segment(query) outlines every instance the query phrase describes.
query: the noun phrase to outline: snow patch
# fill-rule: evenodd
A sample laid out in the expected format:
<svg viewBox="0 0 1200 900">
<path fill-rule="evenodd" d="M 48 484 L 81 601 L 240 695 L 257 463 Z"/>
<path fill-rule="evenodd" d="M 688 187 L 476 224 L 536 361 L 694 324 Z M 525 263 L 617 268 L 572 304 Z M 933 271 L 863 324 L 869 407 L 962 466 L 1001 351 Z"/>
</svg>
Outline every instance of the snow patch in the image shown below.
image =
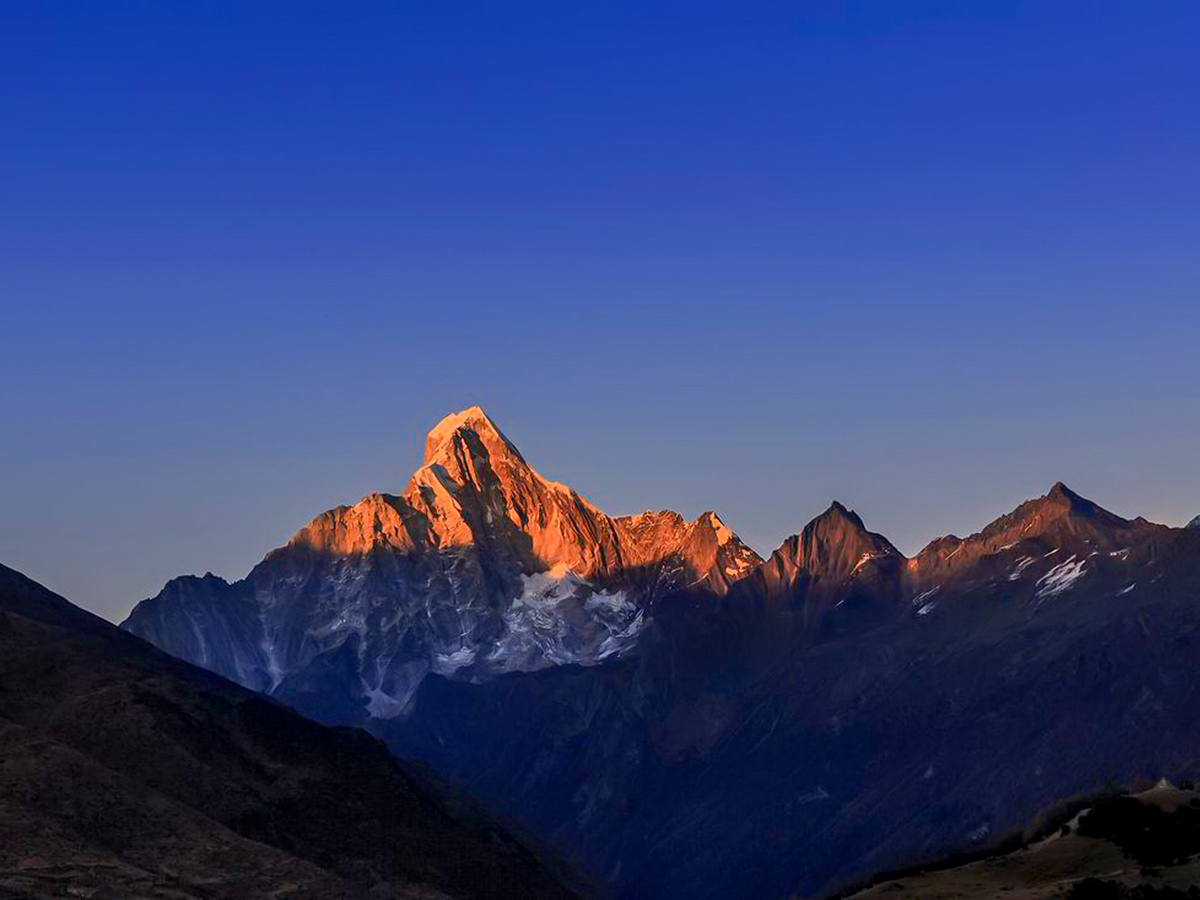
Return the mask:
<svg viewBox="0 0 1200 900">
<path fill-rule="evenodd" d="M 920 606 L 926 603 L 931 598 L 937 594 L 940 590 L 941 586 L 939 585 L 922 593 L 913 598 L 911 602 L 913 606 Z"/>
<path fill-rule="evenodd" d="M 403 712 L 407 702 L 407 697 L 402 701 L 392 697 L 377 687 L 367 691 L 368 702 L 366 708 L 371 717 L 383 719 L 395 718 Z"/>
<path fill-rule="evenodd" d="M 872 560 L 880 557 L 880 554 L 876 554 L 869 552 L 864 552 L 854 567 L 851 574 L 855 573 L 866 564 Z"/>
<path fill-rule="evenodd" d="M 431 672 L 442 675 L 449 675 L 472 664 L 477 654 L 477 647 L 463 646 L 450 653 L 440 653 L 435 656 L 431 666 Z"/>
<path fill-rule="evenodd" d="M 814 802 L 819 802 L 830 798 L 832 796 L 819 784 L 814 791 L 801 795 L 797 799 L 799 804 L 803 805 Z"/>
<path fill-rule="evenodd" d="M 618 655 L 626 650 L 643 626 L 643 612 L 639 610 L 634 618 L 627 627 L 620 631 L 612 634 L 602 642 L 597 652 L 596 660 L 604 660 L 614 655 Z"/>
<path fill-rule="evenodd" d="M 644 626 L 644 614 L 623 591 L 598 590 L 563 564 L 558 564 L 548 571 L 522 576 L 522 593 L 515 598 L 503 616 L 503 634 L 485 660 L 500 671 L 530 671 L 553 665 L 594 665 L 629 650 Z"/>
<path fill-rule="evenodd" d="M 1058 595 L 1071 588 L 1084 573 L 1086 559 L 1077 560 L 1076 556 L 1072 555 L 1069 559 L 1057 565 L 1039 579 L 1037 583 L 1037 591 L 1035 596 L 1039 601 L 1051 596 Z"/>
<path fill-rule="evenodd" d="M 1026 556 L 1017 560 L 1015 567 L 1008 577 L 1008 581 L 1015 581 L 1019 579 L 1026 568 L 1035 561 L 1033 557 Z"/>
</svg>

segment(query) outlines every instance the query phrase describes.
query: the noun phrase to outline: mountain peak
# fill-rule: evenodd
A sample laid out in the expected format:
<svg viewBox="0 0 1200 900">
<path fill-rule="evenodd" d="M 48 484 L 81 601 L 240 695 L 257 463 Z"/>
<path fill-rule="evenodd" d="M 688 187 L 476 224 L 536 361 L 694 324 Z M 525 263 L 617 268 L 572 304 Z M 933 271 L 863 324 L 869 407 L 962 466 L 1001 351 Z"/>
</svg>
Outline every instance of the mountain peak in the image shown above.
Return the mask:
<svg viewBox="0 0 1200 900">
<path fill-rule="evenodd" d="M 479 405 L 474 405 L 466 409 L 446 416 L 427 434 L 424 453 L 424 462 L 428 464 L 436 459 L 443 447 L 452 442 L 456 434 L 472 433 L 479 437 L 486 445 L 500 446 L 521 459 L 521 454 L 494 422 Z"/>
<path fill-rule="evenodd" d="M 1058 480 L 1044 496 L 1025 501 L 1011 512 L 991 522 L 981 531 L 961 540 L 951 537 L 934 540 L 918 554 L 915 565 L 926 573 L 941 571 L 948 565 L 956 569 L 973 565 L 981 558 L 1010 550 L 1023 541 L 1036 539 L 1056 548 L 1082 544 L 1096 547 L 1121 549 L 1128 546 L 1137 535 L 1160 527 L 1141 520 L 1126 520 L 1073 491 Z"/>
<path fill-rule="evenodd" d="M 1073 491 L 1061 481 L 1057 481 L 1046 494 L 1044 499 L 1071 509 L 1084 509 L 1095 505 L 1090 501 Z"/>
<path fill-rule="evenodd" d="M 1114 525 L 1126 521 L 1072 490 L 1060 481 L 1054 484 L 1046 495 L 1038 501 L 1030 501 L 1030 507 L 1044 509 L 1048 506 L 1059 514 L 1097 518 Z"/>
<path fill-rule="evenodd" d="M 815 576 L 840 580 L 858 571 L 867 561 L 889 559 L 903 559 L 902 554 L 883 536 L 869 531 L 860 516 L 835 500 L 827 510 L 804 526 L 800 534 L 791 537 L 775 552 L 773 559 L 785 582 L 792 582 L 801 570 Z"/>
<path fill-rule="evenodd" d="M 827 510 L 806 525 L 800 536 L 802 541 L 832 542 L 840 545 L 848 541 L 856 551 L 861 548 L 874 554 L 902 556 L 885 537 L 870 531 L 857 513 L 835 499 Z"/>
<path fill-rule="evenodd" d="M 736 536 L 723 521 L 718 514 L 710 510 L 705 512 L 700 518 L 700 520 L 707 520 L 708 524 L 715 534 L 720 545 L 724 545 Z"/>
<path fill-rule="evenodd" d="M 1049 490 L 1046 496 L 1049 498 L 1078 498 L 1078 495 L 1072 491 L 1061 481 L 1056 481 Z"/>
<path fill-rule="evenodd" d="M 810 528 L 826 521 L 840 522 L 845 521 L 857 529 L 866 532 L 866 527 L 860 516 L 853 510 L 843 505 L 840 501 L 834 500 L 823 514 L 819 516 L 810 523 Z"/>
<path fill-rule="evenodd" d="M 834 500 L 825 511 L 805 525 L 801 531 L 787 539 L 755 573 L 753 586 L 769 597 L 788 596 L 803 586 L 803 590 L 842 591 L 854 579 L 872 580 L 896 572 L 905 558 L 884 536 L 870 531 L 856 512 Z"/>
</svg>

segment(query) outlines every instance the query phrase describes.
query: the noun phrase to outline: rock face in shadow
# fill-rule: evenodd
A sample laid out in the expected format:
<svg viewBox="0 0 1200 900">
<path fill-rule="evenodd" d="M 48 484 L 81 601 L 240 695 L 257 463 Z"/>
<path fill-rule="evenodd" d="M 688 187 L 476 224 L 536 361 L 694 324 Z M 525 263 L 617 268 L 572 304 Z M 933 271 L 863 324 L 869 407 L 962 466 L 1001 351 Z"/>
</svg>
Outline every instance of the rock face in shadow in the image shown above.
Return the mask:
<svg viewBox="0 0 1200 900">
<path fill-rule="evenodd" d="M 378 741 L 358 729 L 329 729 L 208 672 L 174 659 L 78 608 L 10 569 L 0 566 L 0 895 L 37 898 L 50 896 L 202 898 L 565 898 L 574 896 L 526 846 L 470 804 L 416 768 L 396 761 Z"/>
<path fill-rule="evenodd" d="M 378 495 L 322 515 L 238 584 L 180 583 L 139 606 L 125 626 L 194 661 L 200 661 L 330 722 L 362 723 L 400 753 L 418 758 L 547 840 L 625 897 L 698 898 L 816 895 L 883 869 L 986 844 L 1058 799 L 1149 776 L 1195 775 L 1200 766 L 1200 694 L 1191 671 L 1200 649 L 1200 529 L 1174 529 L 1114 514 L 1059 484 L 966 538 L 947 535 L 909 559 L 838 502 L 761 561 L 711 513 L 690 522 L 671 512 L 612 519 L 568 488 L 541 479 L 481 410 L 448 416 L 427 438 L 426 461 L 400 496 Z"/>
</svg>

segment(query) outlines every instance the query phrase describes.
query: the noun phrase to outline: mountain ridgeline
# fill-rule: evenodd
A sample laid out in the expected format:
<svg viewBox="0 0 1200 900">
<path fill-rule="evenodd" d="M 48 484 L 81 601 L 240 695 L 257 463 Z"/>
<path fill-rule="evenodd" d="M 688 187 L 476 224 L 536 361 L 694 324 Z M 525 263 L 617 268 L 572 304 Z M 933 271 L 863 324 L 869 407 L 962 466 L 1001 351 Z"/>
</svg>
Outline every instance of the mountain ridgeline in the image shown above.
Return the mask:
<svg viewBox="0 0 1200 900">
<path fill-rule="evenodd" d="M 967 538 L 940 537 L 911 559 L 837 502 L 762 561 L 712 512 L 689 522 L 671 511 L 610 518 L 569 488 L 540 477 L 483 411 L 475 407 L 444 419 L 427 437 L 424 463 L 400 495 L 376 494 L 319 516 L 239 582 L 181 577 L 138 606 L 122 626 L 173 654 L 286 702 L 322 722 L 366 726 L 400 755 L 416 757 L 544 839 L 623 897 L 814 896 L 881 870 L 988 845 L 1060 799 L 1147 777 L 1193 775 L 1200 767 L 1200 691 L 1192 674 L 1200 642 L 1200 529 L 1176 529 L 1115 515 L 1059 484 Z"/>
<path fill-rule="evenodd" d="M 246 579 L 231 585 L 213 576 L 174 579 L 157 597 L 139 604 L 123 626 L 176 655 L 284 700 L 324 720 L 361 722 L 401 715 L 421 681 L 430 674 L 477 681 L 510 671 L 529 671 L 560 664 L 592 665 L 620 656 L 638 640 L 651 601 L 679 586 L 702 584 L 719 595 L 761 561 L 712 513 L 689 523 L 669 511 L 611 519 L 569 488 L 540 477 L 480 408 L 445 418 L 427 437 L 424 462 L 400 496 L 378 493 L 318 516 L 285 546 L 269 554 Z"/>
</svg>

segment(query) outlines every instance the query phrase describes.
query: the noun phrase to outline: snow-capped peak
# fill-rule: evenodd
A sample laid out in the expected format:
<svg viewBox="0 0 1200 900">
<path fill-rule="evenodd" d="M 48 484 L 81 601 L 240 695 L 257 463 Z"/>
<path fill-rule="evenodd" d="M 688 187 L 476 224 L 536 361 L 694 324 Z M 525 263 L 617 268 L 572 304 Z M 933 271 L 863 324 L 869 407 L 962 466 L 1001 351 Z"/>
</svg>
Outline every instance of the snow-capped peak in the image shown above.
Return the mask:
<svg viewBox="0 0 1200 900">
<path fill-rule="evenodd" d="M 496 442 L 520 458 L 519 451 L 480 406 L 474 405 L 462 411 L 446 416 L 427 434 L 424 455 L 424 460 L 427 464 L 436 460 L 440 452 L 459 432 L 472 431 L 487 443 Z"/>
</svg>

